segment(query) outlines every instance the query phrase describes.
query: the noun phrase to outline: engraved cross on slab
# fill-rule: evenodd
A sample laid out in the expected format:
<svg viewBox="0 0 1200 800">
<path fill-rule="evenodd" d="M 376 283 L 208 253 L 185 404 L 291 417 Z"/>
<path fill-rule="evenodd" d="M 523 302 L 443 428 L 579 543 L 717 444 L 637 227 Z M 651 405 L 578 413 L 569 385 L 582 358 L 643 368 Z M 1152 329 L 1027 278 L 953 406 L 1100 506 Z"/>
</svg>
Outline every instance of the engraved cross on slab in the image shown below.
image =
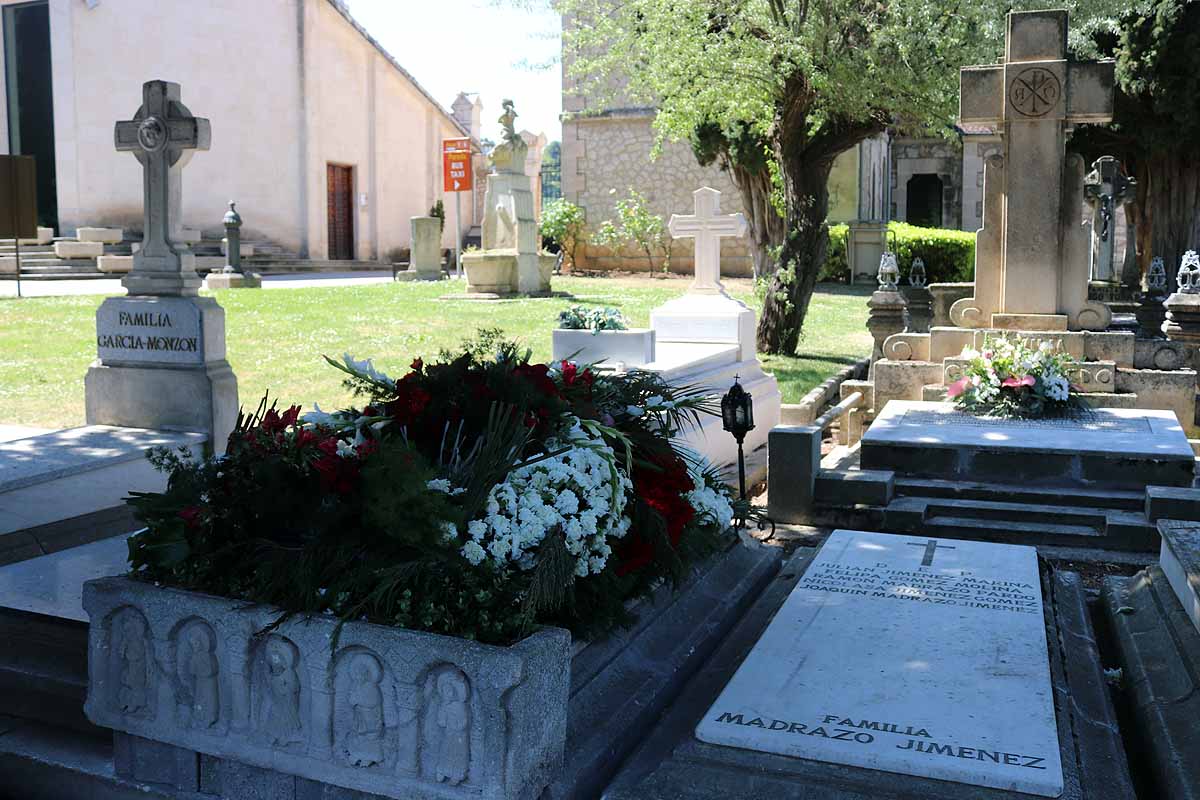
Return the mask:
<svg viewBox="0 0 1200 800">
<path fill-rule="evenodd" d="M 936 553 L 936 549 L 957 549 L 953 546 L 939 545 L 936 540 L 931 539 L 923 543 L 917 542 L 908 542 L 907 544 L 911 546 L 916 546 L 925 548 L 921 566 L 931 566 Z"/>
<path fill-rule="evenodd" d="M 1003 63 L 962 68 L 960 75 L 960 124 L 995 126 L 1003 141 L 1003 157 L 985 168 L 984 230 L 978 233 L 975 302 L 965 304 L 969 319 L 955 322 L 973 327 L 1010 327 L 991 315 L 1062 315 L 1071 329 L 1104 329 L 1109 319 L 1108 312 L 1087 303 L 1087 249 L 1077 253 L 1074 233 L 1080 226 L 1078 203 L 1070 195 L 1082 190 L 1065 150 L 1066 133 L 1076 124 L 1109 122 L 1113 114 L 1114 61 L 1076 62 L 1067 58 L 1067 15 L 1065 11 L 1010 12 Z"/>
<path fill-rule="evenodd" d="M 744 215 L 740 213 L 727 215 L 720 214 L 720 192 L 706 186 L 693 192 L 695 215 L 671 215 L 668 228 L 672 238 L 691 238 L 695 240 L 694 248 L 695 278 L 689 292 L 724 293 L 724 288 L 720 281 L 720 238 L 734 236 L 741 237 L 746 233 L 747 225 Z"/>
<path fill-rule="evenodd" d="M 211 137 L 210 120 L 196 117 L 180 102 L 181 91 L 179 84 L 158 80 L 143 84 L 143 103 L 132 119 L 117 122 L 113 131 L 117 151 L 132 152 L 143 167 L 144 187 L 144 231 L 141 249 L 134 256 L 133 268 L 123 281 L 130 294 L 168 295 L 196 295 L 200 281 L 194 270 L 194 258 L 187 247 L 173 242 L 173 233 L 181 227 L 181 171 L 190 159 L 192 151 L 209 149 Z"/>
</svg>

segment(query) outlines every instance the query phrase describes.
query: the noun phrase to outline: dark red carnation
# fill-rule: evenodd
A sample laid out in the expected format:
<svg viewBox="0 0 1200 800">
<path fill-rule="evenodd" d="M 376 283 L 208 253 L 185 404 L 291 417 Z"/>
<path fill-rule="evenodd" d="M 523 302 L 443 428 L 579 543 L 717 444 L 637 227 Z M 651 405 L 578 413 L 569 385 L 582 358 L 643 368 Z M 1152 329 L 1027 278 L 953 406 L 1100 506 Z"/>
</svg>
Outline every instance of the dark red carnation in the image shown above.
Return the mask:
<svg viewBox="0 0 1200 800">
<path fill-rule="evenodd" d="M 200 518 L 202 511 L 201 507 L 197 506 L 188 506 L 177 512 L 177 516 L 184 521 L 187 529 L 194 529 L 198 527 Z"/>
<path fill-rule="evenodd" d="M 685 528 L 695 515 L 695 511 L 685 496 L 695 488 L 685 462 L 674 453 L 668 453 L 653 459 L 653 466 L 636 466 L 632 475 L 634 493 L 663 519 L 671 546 L 677 546 Z M 653 544 L 637 530 L 632 530 L 625 538 L 616 552 L 620 561 L 617 574 L 625 575 L 643 568 L 653 559 Z"/>
<path fill-rule="evenodd" d="M 513 373 L 530 382 L 536 390 L 547 397 L 556 397 L 559 393 L 558 388 L 549 374 L 549 367 L 545 364 L 521 364 L 514 368 Z"/>
</svg>

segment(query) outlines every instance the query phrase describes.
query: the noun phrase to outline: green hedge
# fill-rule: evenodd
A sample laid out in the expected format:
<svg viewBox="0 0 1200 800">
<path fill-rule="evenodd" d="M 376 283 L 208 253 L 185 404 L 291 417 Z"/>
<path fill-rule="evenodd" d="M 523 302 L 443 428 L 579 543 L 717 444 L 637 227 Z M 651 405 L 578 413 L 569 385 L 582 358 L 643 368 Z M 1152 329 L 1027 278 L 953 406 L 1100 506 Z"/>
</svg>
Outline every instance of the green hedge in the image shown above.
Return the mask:
<svg viewBox="0 0 1200 800">
<path fill-rule="evenodd" d="M 975 235 L 969 232 L 947 229 L 925 228 L 899 222 L 890 222 L 889 231 L 894 237 L 889 236 L 889 246 L 894 247 L 902 276 L 907 277 L 913 258 L 919 256 L 924 260 L 928 283 L 973 281 Z M 848 282 L 849 274 L 846 245 L 849 227 L 845 224 L 829 225 L 829 243 L 825 262 L 818 280 Z"/>
</svg>

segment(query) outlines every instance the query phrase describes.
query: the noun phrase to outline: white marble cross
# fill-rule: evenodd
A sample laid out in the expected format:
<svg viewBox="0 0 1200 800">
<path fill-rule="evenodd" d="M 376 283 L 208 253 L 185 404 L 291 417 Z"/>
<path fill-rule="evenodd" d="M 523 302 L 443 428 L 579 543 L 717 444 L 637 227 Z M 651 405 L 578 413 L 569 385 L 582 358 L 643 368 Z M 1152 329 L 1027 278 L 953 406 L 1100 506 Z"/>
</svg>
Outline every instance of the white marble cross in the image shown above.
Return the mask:
<svg viewBox="0 0 1200 800">
<path fill-rule="evenodd" d="M 181 169 L 189 161 L 193 150 L 209 150 L 211 137 L 210 120 L 193 116 L 180 100 L 181 93 L 179 84 L 158 80 L 143 84 L 143 103 L 131 120 L 117 121 L 114 135 L 116 150 L 132 152 L 143 167 L 144 185 L 144 236 L 141 249 L 134 255 L 134 267 L 124 282 L 131 294 L 168 294 L 193 293 L 191 284 L 199 285 L 189 259 L 182 259 L 178 251 L 187 249 L 172 242 L 172 231 L 181 225 Z"/>
<path fill-rule="evenodd" d="M 745 235 L 747 225 L 744 215 L 740 213 L 727 215 L 720 214 L 720 192 L 706 186 L 693 192 L 695 215 L 671 215 L 668 228 L 672 238 L 695 238 L 694 250 L 695 280 L 688 291 L 694 292 L 724 293 L 724 288 L 720 281 L 720 238 Z"/>
</svg>

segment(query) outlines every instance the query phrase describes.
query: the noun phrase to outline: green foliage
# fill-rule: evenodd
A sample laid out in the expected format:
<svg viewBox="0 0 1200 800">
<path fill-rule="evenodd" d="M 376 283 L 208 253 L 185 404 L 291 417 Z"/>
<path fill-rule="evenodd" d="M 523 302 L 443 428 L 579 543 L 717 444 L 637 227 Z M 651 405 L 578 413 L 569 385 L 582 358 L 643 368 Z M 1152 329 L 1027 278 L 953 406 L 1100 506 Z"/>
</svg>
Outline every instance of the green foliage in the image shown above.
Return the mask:
<svg viewBox="0 0 1200 800">
<path fill-rule="evenodd" d="M 975 234 L 951 229 L 924 228 L 900 222 L 890 222 L 889 227 L 889 247 L 894 248 L 902 275 L 906 276 L 914 258 L 919 257 L 925 262 L 928 282 L 958 282 L 973 280 L 974 270 Z M 819 281 L 849 281 L 849 267 L 847 255 L 848 225 L 829 226 L 829 244 L 826 261 L 820 273 Z"/>
<path fill-rule="evenodd" d="M 1190 0 L 1155 0 L 1131 10 L 1120 18 L 1117 39 L 1110 53 L 1116 57 L 1116 74 L 1118 85 L 1128 102 L 1119 104 L 1115 121 L 1140 139 L 1150 138 L 1150 143 L 1170 144 L 1200 136 L 1200 74 L 1195 59 L 1200 51 L 1200 3 Z"/>
<path fill-rule="evenodd" d="M 629 326 L 627 321 L 619 309 L 611 307 L 591 308 L 579 305 L 575 305 L 559 313 L 558 327 L 562 329 L 579 330 L 589 330 L 596 332 L 603 330 L 627 330 Z"/>
<path fill-rule="evenodd" d="M 540 227 L 540 234 L 543 239 L 549 239 L 565 254 L 570 268 L 574 269 L 577 249 L 583 240 L 585 231 L 585 220 L 583 208 L 564 198 L 558 198 L 544 205 Z"/>
<path fill-rule="evenodd" d="M 446 220 L 446 213 L 443 201 L 439 198 L 431 208 L 428 215 L 440 219 L 440 230 L 444 231 Z"/>
<path fill-rule="evenodd" d="M 653 271 L 653 259 L 657 254 L 663 257 L 663 272 L 669 272 L 671 241 L 662 217 L 651 211 L 643 194 L 631 188 L 626 198 L 617 200 L 615 205 L 616 220 L 605 220 L 592 237 L 596 244 L 618 250 L 624 247 L 634 248 L 645 254 L 650 270 Z M 617 193 L 614 188 L 609 194 Z"/>
</svg>

